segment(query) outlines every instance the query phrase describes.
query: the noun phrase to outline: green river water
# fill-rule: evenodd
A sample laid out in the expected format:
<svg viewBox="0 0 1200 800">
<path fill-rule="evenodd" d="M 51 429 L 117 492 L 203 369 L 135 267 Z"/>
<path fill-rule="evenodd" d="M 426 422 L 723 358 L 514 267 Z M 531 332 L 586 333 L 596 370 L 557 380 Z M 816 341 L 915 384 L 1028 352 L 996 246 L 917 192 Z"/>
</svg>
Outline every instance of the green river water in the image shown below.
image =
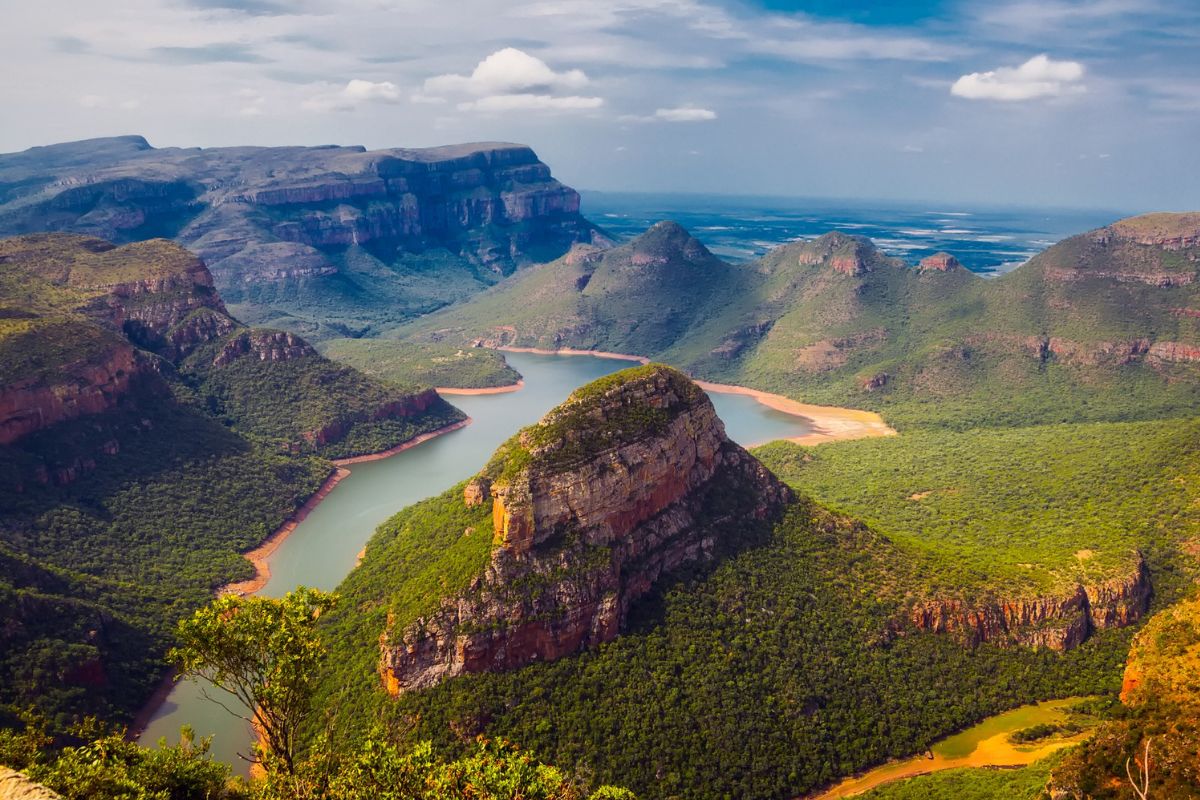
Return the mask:
<svg viewBox="0 0 1200 800">
<path fill-rule="evenodd" d="M 513 393 L 448 398 L 472 418 L 472 424 L 385 459 L 353 465 L 350 474 L 315 508 L 269 558 L 271 577 L 262 592 L 277 597 L 301 584 L 329 591 L 338 586 L 379 524 L 404 507 L 441 492 L 479 470 L 498 445 L 522 427 L 536 421 L 581 385 L 631 365 L 626 361 L 586 356 L 549 356 L 507 352 L 508 362 L 524 376 L 525 387 Z M 175 740 L 182 725 L 190 725 L 199 736 L 213 736 L 214 756 L 234 764 L 237 771 L 245 775 L 246 763 L 236 755 L 247 750 L 251 735 L 247 725 L 204 696 L 200 685 L 187 681 L 179 683 L 155 714 L 140 740 L 150 744 L 162 737 Z M 811 429 L 803 419 L 767 408 L 749 396 L 711 393 L 712 400 L 731 438 L 747 447 L 803 434 Z"/>
</svg>

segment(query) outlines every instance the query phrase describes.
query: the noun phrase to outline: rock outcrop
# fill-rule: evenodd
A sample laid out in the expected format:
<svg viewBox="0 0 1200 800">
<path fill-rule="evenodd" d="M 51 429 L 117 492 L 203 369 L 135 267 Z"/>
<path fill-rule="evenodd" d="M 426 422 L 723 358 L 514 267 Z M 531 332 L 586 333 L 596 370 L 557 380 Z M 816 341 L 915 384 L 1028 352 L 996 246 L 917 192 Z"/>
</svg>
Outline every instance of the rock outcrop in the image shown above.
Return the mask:
<svg viewBox="0 0 1200 800">
<path fill-rule="evenodd" d="M 0 765 L 0 800 L 61 800 L 61 795 L 30 779 L 22 773 Z"/>
<path fill-rule="evenodd" d="M 339 270 L 330 257 L 348 247 L 370 245 L 379 252 L 399 249 L 414 252 L 441 247 L 503 275 L 532 260 L 547 261 L 566 253 L 575 242 L 591 242 L 596 229 L 579 214 L 579 194 L 556 180 L 528 146 L 490 142 L 419 149 L 394 148 L 369 152 L 361 147 L 321 147 L 153 148 L 138 136 L 55 145 L 0 157 L 0 183 L 19 187 L 0 195 L 0 235 L 50 230 L 84 233 L 115 241 L 134 241 L 167 234 L 206 260 L 223 292 L 330 275 Z"/>
<path fill-rule="evenodd" d="M 464 593 L 445 599 L 436 611 L 414 621 L 393 620 L 381 638 L 380 674 L 388 691 L 395 694 L 432 685 L 460 674 L 516 668 L 532 662 L 557 659 L 618 636 L 633 603 L 652 589 L 657 579 L 682 565 L 712 559 L 720 548 L 732 546 L 748 521 L 773 519 L 792 493 L 742 448 L 729 441 L 708 397 L 682 374 L 656 364 L 617 373 L 577 391 L 567 402 L 502 446 L 483 473 L 467 484 L 463 501 L 469 505 L 492 504 L 493 549 L 489 564 Z"/>
<path fill-rule="evenodd" d="M 1139 554 L 1126 574 L 1099 583 L 1081 583 L 1068 590 L 1052 595 L 991 600 L 979 603 L 960 600 L 937 600 L 921 602 L 914 606 L 910 615 L 911 622 L 919 630 L 954 635 L 973 645 L 985 642 L 1041 647 L 1062 651 L 1078 646 L 1095 630 L 1124 627 L 1138 621 L 1148 609 L 1151 592 L 1149 573 L 1143 560 Z"/>
<path fill-rule="evenodd" d="M 965 269 L 955 256 L 945 252 L 938 252 L 922 259 L 918 264 L 918 269 L 922 271 L 931 272 L 947 272 Z"/>
</svg>

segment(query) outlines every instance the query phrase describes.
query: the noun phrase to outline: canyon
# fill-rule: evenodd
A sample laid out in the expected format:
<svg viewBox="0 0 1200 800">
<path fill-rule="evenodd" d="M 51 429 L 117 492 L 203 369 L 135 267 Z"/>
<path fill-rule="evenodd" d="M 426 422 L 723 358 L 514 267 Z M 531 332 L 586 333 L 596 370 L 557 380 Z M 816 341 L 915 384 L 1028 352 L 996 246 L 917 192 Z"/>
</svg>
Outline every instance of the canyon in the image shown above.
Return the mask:
<svg viewBox="0 0 1200 800">
<path fill-rule="evenodd" d="M 362 296 L 366 288 L 418 314 L 457 297 L 423 278 L 430 257 L 453 275 L 461 293 L 478 290 L 523 265 L 557 258 L 580 241 L 606 247 L 608 239 L 579 213 L 579 194 L 556 180 L 528 146 L 489 142 L 416 149 L 395 148 L 370 152 L 362 147 L 153 148 L 140 136 L 64 143 L 0 157 L 0 236 L 50 230 L 83 233 L 121 243 L 168 236 L 205 260 L 225 300 L 268 314 L 268 310 L 319 322 L 309 305 L 333 305 L 333 312 L 365 324 L 385 312 L 379 300 Z M 396 291 L 395 282 L 421 283 L 423 295 Z"/>
</svg>

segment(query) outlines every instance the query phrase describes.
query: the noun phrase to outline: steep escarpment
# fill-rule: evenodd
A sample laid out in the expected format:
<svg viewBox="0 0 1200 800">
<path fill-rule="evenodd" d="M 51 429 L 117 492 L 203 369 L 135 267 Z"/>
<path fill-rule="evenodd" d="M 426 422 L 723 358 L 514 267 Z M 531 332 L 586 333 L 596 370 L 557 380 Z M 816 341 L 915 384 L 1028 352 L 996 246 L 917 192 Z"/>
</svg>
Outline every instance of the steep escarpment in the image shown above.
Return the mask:
<svg viewBox="0 0 1200 800">
<path fill-rule="evenodd" d="M 138 137 L 56 145 L 0 157 L 0 183 L 18 187 L 0 197 L 0 235 L 50 230 L 85 233 L 124 243 L 161 236 L 175 239 L 207 262 L 224 297 L 256 321 L 273 317 L 304 330 L 358 331 L 381 320 L 398 321 L 475 292 L 525 263 L 554 260 L 577 242 L 606 242 L 579 213 L 579 194 L 558 182 L 528 146 L 502 143 L 476 143 L 433 148 L 368 151 L 361 147 L 156 149 Z"/>
<path fill-rule="evenodd" d="M 1096 630 L 1124 627 L 1138 622 L 1149 608 L 1151 589 L 1149 573 L 1139 553 L 1122 575 L 1092 584 L 1080 584 L 1062 591 L 1044 595 L 983 600 L 929 600 L 916 603 L 911 612 L 910 621 L 919 630 L 951 634 L 973 645 L 988 642 L 1065 650 L 1078 646 Z"/>
<path fill-rule="evenodd" d="M 1200 710 L 1200 692 L 1195 679 L 1200 663 L 1200 602 L 1191 597 L 1157 613 L 1135 637 L 1126 662 L 1124 683 L 1119 700 L 1126 707 L 1102 725 L 1090 739 L 1071 751 L 1053 771 L 1047 789 L 1050 797 L 1061 798 L 1085 796 L 1109 800 L 1124 797 L 1127 778 L 1123 768 L 1128 762 L 1131 773 L 1136 776 L 1143 767 L 1150 776 L 1147 797 L 1181 799 L 1200 796 L 1200 778 L 1195 767 L 1200 738 L 1194 723 Z"/>
<path fill-rule="evenodd" d="M 469 507 L 491 505 L 491 531 L 473 530 L 472 536 L 490 536 L 492 547 L 485 566 L 462 589 L 412 620 L 392 614 L 380 640 L 380 672 L 388 691 L 394 694 L 427 687 L 460 674 L 512 669 L 539 661 L 552 661 L 614 638 L 622 629 L 631 607 L 664 576 L 688 564 L 706 562 L 735 542 L 738 528 L 749 520 L 774 520 L 791 493 L 742 449 L 728 440 L 707 396 L 680 373 L 653 365 L 619 373 L 578 390 L 567 402 L 500 448 L 484 471 L 468 484 L 459 502 Z"/>
</svg>

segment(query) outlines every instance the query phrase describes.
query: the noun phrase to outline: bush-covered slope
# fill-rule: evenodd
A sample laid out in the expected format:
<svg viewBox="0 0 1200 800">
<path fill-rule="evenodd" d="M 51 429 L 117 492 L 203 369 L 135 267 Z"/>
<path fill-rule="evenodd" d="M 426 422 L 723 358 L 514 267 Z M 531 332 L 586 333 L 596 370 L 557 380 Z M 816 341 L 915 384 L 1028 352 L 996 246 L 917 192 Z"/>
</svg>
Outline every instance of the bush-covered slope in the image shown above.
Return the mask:
<svg viewBox="0 0 1200 800">
<path fill-rule="evenodd" d="M 0 241 L 0 555 L 6 566 L 0 573 L 0 704 L 35 704 L 61 724 L 84 712 L 125 719 L 154 686 L 175 620 L 210 596 L 216 587 L 252 572 L 240 553 L 256 546 L 320 486 L 332 466 L 319 458 L 384 450 L 463 416 L 431 392 L 392 386 L 326 360 L 295 335 L 246 328 L 228 316 L 203 262 L 170 242 L 152 241 L 117 247 L 100 239 L 49 233 Z"/>
<path fill-rule="evenodd" d="M 522 376 L 507 364 L 502 354 L 493 350 L 446 345 L 420 344 L 387 339 L 343 339 L 327 340 L 320 345 L 321 352 L 331 360 L 348 365 L 367 375 L 398 384 L 459 388 L 489 388 L 515 385 Z"/>
<path fill-rule="evenodd" d="M 1188 413 L 1200 399 L 1200 243 L 1195 214 L 1138 217 L 1065 240 L 1007 275 L 987 281 L 952 263 L 912 267 L 881 255 L 869 241 L 837 233 L 777 248 L 756 262 L 731 266 L 717 260 L 674 224 L 662 223 L 640 238 L 602 255 L 578 249 L 559 261 L 517 275 L 473 299 L 399 329 L 394 334 L 419 341 L 596 349 L 639 354 L 679 366 L 699 376 L 779 392 L 813 402 L 868 407 L 904 427 L 1014 426 L 1056 422 L 1149 419 Z"/>
</svg>

